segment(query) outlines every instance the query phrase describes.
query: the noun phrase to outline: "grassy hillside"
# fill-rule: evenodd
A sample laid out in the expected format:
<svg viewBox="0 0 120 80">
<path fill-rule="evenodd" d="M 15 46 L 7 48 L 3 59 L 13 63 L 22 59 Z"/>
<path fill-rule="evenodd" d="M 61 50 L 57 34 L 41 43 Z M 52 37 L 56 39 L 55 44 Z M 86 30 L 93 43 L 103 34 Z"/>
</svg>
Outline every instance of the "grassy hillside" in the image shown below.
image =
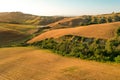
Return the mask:
<svg viewBox="0 0 120 80">
<path fill-rule="evenodd" d="M 108 23 L 120 21 L 120 13 L 113 13 L 109 14 L 95 15 L 96 16 L 91 15 L 87 15 L 74 17 L 75 16 L 71 17 L 55 16 L 39 16 L 30 14 L 26 14 L 21 12 L 2 12 L 4 13 L 0 13 L 0 23 L 7 23 L 22 24 L 27 24 L 42 25 L 46 25 L 50 27 L 52 27 L 52 29 L 61 28 L 72 27 L 81 26 L 93 24 L 97 24 Z"/>
<path fill-rule="evenodd" d="M 21 24 L 28 24 L 41 25 L 45 25 L 49 24 L 53 22 L 55 22 L 64 18 L 65 17 L 58 17 L 56 16 L 52 17 L 38 16 L 29 14 L 25 14 L 21 12 L 2 12 L 4 13 L 0 13 L 0 23 L 8 23 Z"/>
<path fill-rule="evenodd" d="M 13 30 L 2 28 L 0 28 L 0 47 L 7 46 L 16 45 L 22 42 L 24 42 L 24 40 L 26 40 L 30 35 L 29 34 L 25 34 L 21 32 Z"/>
<path fill-rule="evenodd" d="M 59 29 L 48 31 L 39 35 L 38 36 L 34 38 L 29 41 L 28 42 L 28 43 L 32 43 L 38 41 L 43 40 L 47 38 L 58 38 L 65 35 L 70 35 L 68 34 L 73 35 L 79 36 L 90 37 L 97 38 L 106 39 L 110 39 L 114 37 L 115 35 L 115 33 L 118 28 L 119 26 L 120 28 L 120 22 L 116 22 L 114 23 L 101 24 L 86 26 L 82 27 L 70 28 L 63 29 Z"/>
<path fill-rule="evenodd" d="M 65 18 L 61 20 L 57 21 L 54 23 L 49 24 L 47 25 L 53 28 L 53 29 L 56 28 L 61 28 L 64 27 L 62 28 L 71 27 L 78 26 L 80 24 L 78 23 L 82 21 L 81 17 L 69 17 L 71 18 L 67 17 L 69 18 Z"/>
<path fill-rule="evenodd" d="M 36 26 L 32 25 L 29 25 L 17 24 L 4 23 L 0 23 L 0 28 L 3 28 L 12 30 L 19 31 L 23 33 L 31 34 L 35 32 L 36 32 L 37 29 Z"/>
<path fill-rule="evenodd" d="M 35 33 L 37 30 L 38 29 L 34 26 L 30 25 L 14 24 L 4 23 L 0 23 L 0 47 L 4 46 L 8 46 L 15 45 L 22 43 L 32 36 L 34 32 Z"/>
<path fill-rule="evenodd" d="M 0 80 L 19 80 L 17 79 L 24 80 L 120 80 L 120 64 L 108 63 L 102 63 L 91 61 L 87 61 L 78 59 L 62 57 L 54 54 L 52 52 L 45 50 L 40 50 L 33 48 L 15 47 L 13 48 L 0 48 Z"/>
<path fill-rule="evenodd" d="M 28 14 L 24 14 L 20 12 L 2 12 L 4 13 L 0 13 L 0 22 L 11 23 L 22 24 L 26 23 L 27 20 L 32 20 L 37 18 L 39 16 L 36 16 Z M 27 23 L 29 23 L 28 21 Z M 31 21 L 30 23 L 32 23 Z"/>
<path fill-rule="evenodd" d="M 71 17 L 65 18 L 61 20 L 57 21 L 54 23 L 49 24 L 48 26 L 52 27 L 52 29 L 60 28 L 73 27 L 80 26 L 84 26 L 94 24 L 98 24 L 107 23 L 116 22 L 120 21 L 120 13 L 112 13 L 110 14 L 95 15 L 87 15 L 75 17 Z"/>
</svg>

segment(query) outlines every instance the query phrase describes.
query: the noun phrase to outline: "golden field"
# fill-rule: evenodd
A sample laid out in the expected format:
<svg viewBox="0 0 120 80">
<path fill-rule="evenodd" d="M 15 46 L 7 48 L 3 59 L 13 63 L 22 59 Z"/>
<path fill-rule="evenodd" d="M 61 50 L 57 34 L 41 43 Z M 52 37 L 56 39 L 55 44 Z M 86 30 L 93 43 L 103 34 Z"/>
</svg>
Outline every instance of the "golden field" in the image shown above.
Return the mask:
<svg viewBox="0 0 120 80">
<path fill-rule="evenodd" d="M 29 41 L 28 42 L 28 43 L 32 43 L 38 41 L 48 38 L 58 38 L 65 35 L 74 35 L 79 36 L 90 37 L 97 38 L 106 39 L 110 39 L 115 37 L 116 30 L 120 27 L 120 22 L 115 22 L 113 23 L 99 24 L 87 26 L 83 26 L 82 28 L 82 26 L 73 28 L 69 28 L 61 29 L 51 30 L 41 34 L 34 38 Z"/>
<path fill-rule="evenodd" d="M 88 61 L 79 59 L 63 57 L 55 54 L 47 50 L 40 50 L 36 48 L 28 47 L 15 47 L 11 48 L 0 48 L 0 80 L 120 80 L 120 64 L 112 63 L 101 63 L 92 61 Z"/>
</svg>

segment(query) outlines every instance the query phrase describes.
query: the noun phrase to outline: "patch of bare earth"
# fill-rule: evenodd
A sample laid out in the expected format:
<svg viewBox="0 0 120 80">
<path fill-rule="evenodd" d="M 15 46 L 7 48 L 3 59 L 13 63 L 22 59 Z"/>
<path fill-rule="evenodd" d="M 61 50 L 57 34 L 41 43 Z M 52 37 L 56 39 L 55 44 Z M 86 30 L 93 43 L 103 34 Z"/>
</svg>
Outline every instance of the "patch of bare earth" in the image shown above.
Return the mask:
<svg viewBox="0 0 120 80">
<path fill-rule="evenodd" d="M 40 50 L 33 48 L 15 47 L 13 48 L 0 48 L 0 80 L 120 80 L 120 64 L 106 63 L 101 63 L 92 61 L 88 61 L 72 58 L 68 58 L 57 55 L 52 53 L 52 52 L 45 50 Z"/>
</svg>

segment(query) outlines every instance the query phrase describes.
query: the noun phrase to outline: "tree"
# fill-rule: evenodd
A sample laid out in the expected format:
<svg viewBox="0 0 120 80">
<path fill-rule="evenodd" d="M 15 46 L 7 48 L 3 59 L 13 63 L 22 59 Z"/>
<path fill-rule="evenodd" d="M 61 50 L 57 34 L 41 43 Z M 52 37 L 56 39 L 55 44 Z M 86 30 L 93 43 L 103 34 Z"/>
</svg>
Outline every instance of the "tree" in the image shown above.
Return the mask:
<svg viewBox="0 0 120 80">
<path fill-rule="evenodd" d="M 114 18 L 115 23 L 116 21 L 120 21 L 120 17 L 117 13 L 116 15 L 115 13 Z"/>
<path fill-rule="evenodd" d="M 116 63 L 117 62 L 120 63 L 120 55 L 116 56 L 118 57 L 114 57 L 116 58 L 114 59 Z"/>
<path fill-rule="evenodd" d="M 112 17 L 108 17 L 107 20 L 107 22 L 113 22 L 112 19 Z"/>
<path fill-rule="evenodd" d="M 91 23 L 94 24 L 98 24 L 98 18 L 96 17 L 92 17 Z"/>
<path fill-rule="evenodd" d="M 117 32 L 117 36 L 120 36 L 120 28 L 118 28 Z"/>
<path fill-rule="evenodd" d="M 107 22 L 105 17 L 101 17 L 100 19 L 99 17 L 99 23 L 106 23 Z"/>
</svg>

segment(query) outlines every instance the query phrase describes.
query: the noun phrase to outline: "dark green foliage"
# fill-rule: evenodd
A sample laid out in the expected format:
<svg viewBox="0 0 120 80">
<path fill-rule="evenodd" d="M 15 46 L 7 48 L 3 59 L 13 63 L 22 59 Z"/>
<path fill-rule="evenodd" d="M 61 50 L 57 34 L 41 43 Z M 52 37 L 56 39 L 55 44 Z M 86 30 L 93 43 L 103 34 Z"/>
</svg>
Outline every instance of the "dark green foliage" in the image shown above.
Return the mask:
<svg viewBox="0 0 120 80">
<path fill-rule="evenodd" d="M 75 36 L 71 35 L 67 35 L 60 38 L 56 39 L 46 39 L 42 41 L 34 43 L 32 45 L 40 47 L 40 48 L 51 49 L 55 52 L 64 56 L 71 56 L 83 59 L 86 59 L 100 61 L 104 62 L 107 61 L 113 61 L 120 62 L 120 52 L 119 45 L 120 47 L 120 42 L 117 38 L 110 40 L 98 39 L 90 38 Z"/>
<path fill-rule="evenodd" d="M 98 24 L 99 22 L 98 23 L 98 18 L 97 17 L 93 17 L 91 21 L 91 24 Z"/>
<path fill-rule="evenodd" d="M 116 58 L 115 56 L 115 61 L 119 63 L 120 63 L 120 56 L 119 54 Z"/>
<path fill-rule="evenodd" d="M 120 21 L 120 16 L 116 14 L 115 14 L 113 18 L 115 22 Z"/>
<path fill-rule="evenodd" d="M 103 15 L 93 16 L 82 16 L 82 19 L 81 17 L 82 20 L 79 20 L 79 25 L 81 26 L 93 24 L 100 24 L 105 23 L 116 22 L 120 21 L 120 15 L 117 13 L 112 13 L 112 14 L 107 16 Z M 76 26 L 78 26 L 77 24 Z"/>
<path fill-rule="evenodd" d="M 108 24 L 110 22 L 113 22 L 112 17 L 108 17 L 107 20 Z"/>
<path fill-rule="evenodd" d="M 118 28 L 117 32 L 117 36 L 120 36 L 120 28 Z"/>
<path fill-rule="evenodd" d="M 33 43 L 30 45 L 36 46 L 42 48 L 48 49 L 52 49 L 56 48 L 56 44 L 58 44 L 53 40 L 55 39 L 51 38 L 49 39 L 45 39 L 45 40 Z"/>
<path fill-rule="evenodd" d="M 113 14 L 99 15 L 93 16 L 87 15 L 81 16 L 72 20 L 68 21 L 69 22 L 58 23 L 58 25 L 65 26 L 73 27 L 78 26 L 84 26 L 94 24 L 100 24 L 107 23 L 116 22 L 120 21 L 120 13 L 111 13 Z M 46 19 L 45 22 L 47 21 Z"/>
<path fill-rule="evenodd" d="M 103 23 L 107 23 L 106 18 L 105 17 L 101 17 L 100 19 L 99 17 L 99 24 Z"/>
</svg>

